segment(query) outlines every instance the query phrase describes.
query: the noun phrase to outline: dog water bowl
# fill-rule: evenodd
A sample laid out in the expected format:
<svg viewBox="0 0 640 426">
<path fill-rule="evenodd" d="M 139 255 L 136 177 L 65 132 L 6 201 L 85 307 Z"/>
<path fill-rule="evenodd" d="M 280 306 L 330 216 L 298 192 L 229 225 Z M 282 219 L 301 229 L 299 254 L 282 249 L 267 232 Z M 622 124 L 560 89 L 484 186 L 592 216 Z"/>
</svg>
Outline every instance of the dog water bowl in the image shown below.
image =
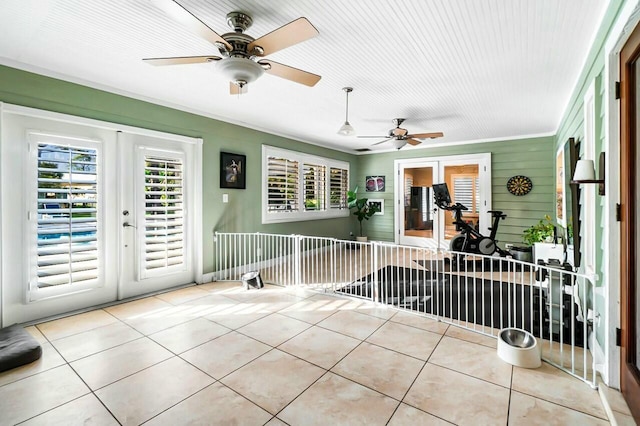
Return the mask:
<svg viewBox="0 0 640 426">
<path fill-rule="evenodd" d="M 530 333 L 524 330 L 515 328 L 507 328 L 500 331 L 498 336 L 497 349 L 498 356 L 504 361 L 516 366 L 526 368 L 538 368 L 541 364 L 541 347 L 534 336 Z"/>
</svg>

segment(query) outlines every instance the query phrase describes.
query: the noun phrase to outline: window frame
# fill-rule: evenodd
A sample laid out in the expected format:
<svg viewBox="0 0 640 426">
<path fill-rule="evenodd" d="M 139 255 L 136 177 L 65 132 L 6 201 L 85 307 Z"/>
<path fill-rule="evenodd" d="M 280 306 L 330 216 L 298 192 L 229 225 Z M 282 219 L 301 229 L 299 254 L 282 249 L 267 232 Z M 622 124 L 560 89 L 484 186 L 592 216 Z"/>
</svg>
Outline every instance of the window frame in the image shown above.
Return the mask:
<svg viewBox="0 0 640 426">
<path fill-rule="evenodd" d="M 331 193 L 331 168 L 346 170 L 347 174 L 345 193 L 349 190 L 350 170 L 350 164 L 347 162 L 271 146 L 262 145 L 262 224 L 281 223 L 345 217 L 349 217 L 349 210 L 345 203 L 342 207 L 332 206 L 330 201 Z M 297 178 L 298 182 L 297 189 L 297 196 L 298 210 L 269 211 L 268 201 L 269 177 L 269 157 L 279 157 L 298 163 Z M 324 187 L 324 210 L 305 210 L 305 186 L 304 173 L 305 165 L 320 166 L 325 168 Z"/>
</svg>

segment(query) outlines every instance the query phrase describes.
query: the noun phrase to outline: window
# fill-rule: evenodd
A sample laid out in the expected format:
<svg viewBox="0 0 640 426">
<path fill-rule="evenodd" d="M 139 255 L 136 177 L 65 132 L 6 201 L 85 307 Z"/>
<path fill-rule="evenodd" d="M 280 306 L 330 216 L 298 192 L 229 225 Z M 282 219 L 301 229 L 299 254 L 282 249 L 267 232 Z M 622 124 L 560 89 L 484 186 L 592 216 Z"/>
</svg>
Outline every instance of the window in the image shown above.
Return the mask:
<svg viewBox="0 0 640 426">
<path fill-rule="evenodd" d="M 347 200 L 349 163 L 268 146 L 263 146 L 263 223 L 274 223 L 348 216 Z"/>
<path fill-rule="evenodd" d="M 145 156 L 144 177 L 144 246 L 141 265 L 142 278 L 168 272 L 166 270 L 184 267 L 185 252 L 184 241 L 183 176 L 183 164 L 180 159 L 164 158 L 153 156 Z"/>
<path fill-rule="evenodd" d="M 452 176 L 453 186 L 453 194 L 454 201 L 467 207 L 469 213 L 479 213 L 479 179 L 477 175 L 469 175 L 453 174 Z"/>
<path fill-rule="evenodd" d="M 31 290 L 59 293 L 58 289 L 67 289 L 62 291 L 67 291 L 100 285 L 101 277 L 101 260 L 102 244 L 99 235 L 100 222 L 99 217 L 100 208 L 99 195 L 98 152 L 97 145 L 91 141 L 80 140 L 36 133 L 30 133 L 30 137 L 33 142 L 30 147 L 35 167 L 33 185 L 31 214 L 31 240 L 35 245 L 35 253 L 30 271 Z"/>
</svg>

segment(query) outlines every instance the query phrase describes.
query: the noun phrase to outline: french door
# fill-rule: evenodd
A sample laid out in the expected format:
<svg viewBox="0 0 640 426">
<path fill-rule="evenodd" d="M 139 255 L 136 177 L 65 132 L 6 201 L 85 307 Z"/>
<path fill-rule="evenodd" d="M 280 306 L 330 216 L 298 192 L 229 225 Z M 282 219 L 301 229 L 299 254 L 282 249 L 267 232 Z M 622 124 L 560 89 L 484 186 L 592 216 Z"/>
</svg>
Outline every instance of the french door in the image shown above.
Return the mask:
<svg viewBox="0 0 640 426">
<path fill-rule="evenodd" d="M 640 165 L 640 150 L 637 146 L 640 141 L 640 95 L 638 89 L 640 82 L 640 28 L 636 27 L 620 54 L 621 82 L 621 129 L 620 166 L 621 224 L 621 320 L 621 390 L 636 420 L 640 422 L 640 317 L 638 309 L 640 305 L 640 286 L 638 279 L 640 264 L 638 245 L 640 241 L 640 220 L 638 208 L 640 197 L 640 175 L 637 170 Z"/>
<path fill-rule="evenodd" d="M 446 183 L 453 203 L 459 202 L 468 208 L 463 213 L 463 218 L 482 233 L 487 235 L 490 224 L 491 194 L 491 157 L 489 153 L 415 159 L 395 160 L 397 176 L 395 222 L 396 242 L 400 244 L 424 247 L 437 247 L 446 248 L 450 239 L 457 233 L 451 212 L 442 210 L 435 206 L 432 185 L 438 183 Z"/>
<path fill-rule="evenodd" d="M 2 189 L 2 325 L 29 321 L 113 301 L 194 281 L 194 185 L 196 178 L 193 168 L 196 144 L 161 134 L 144 135 L 110 129 L 91 121 L 71 118 L 48 113 L 46 118 L 4 111 L 2 115 L 1 175 Z"/>
</svg>

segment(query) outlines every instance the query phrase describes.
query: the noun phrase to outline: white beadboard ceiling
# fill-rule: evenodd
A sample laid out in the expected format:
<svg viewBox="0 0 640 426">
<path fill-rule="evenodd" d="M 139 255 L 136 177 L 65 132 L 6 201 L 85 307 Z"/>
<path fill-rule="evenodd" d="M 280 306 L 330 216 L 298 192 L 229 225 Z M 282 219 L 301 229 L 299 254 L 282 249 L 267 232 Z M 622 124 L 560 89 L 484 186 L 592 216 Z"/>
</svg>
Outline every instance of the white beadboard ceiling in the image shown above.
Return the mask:
<svg viewBox="0 0 640 426">
<path fill-rule="evenodd" d="M 171 19 L 147 0 L 1 0 L 0 5 L 0 63 L 147 100 L 291 138 L 346 151 L 371 147 L 374 153 L 392 149 L 391 143 L 370 147 L 376 140 L 336 135 L 345 115 L 345 95 L 341 87 L 351 86 L 349 120 L 359 135 L 384 135 L 393 127 L 392 118 L 407 118 L 403 126 L 411 133 L 443 131 L 445 138 L 425 141 L 418 149 L 440 144 L 555 133 L 608 3 L 601 0 L 273 0 L 179 0 L 182 5 L 220 34 L 230 32 L 225 16 L 236 9 L 252 15 L 254 24 L 246 33 L 256 38 L 304 15 L 319 30 L 319 36 L 269 56 L 267 58 L 323 76 L 319 83 L 311 88 L 266 74 L 250 85 L 248 95 L 229 96 L 229 83 L 217 72 L 215 63 L 154 67 L 142 62 L 141 58 L 216 54 L 218 50 Z"/>
</svg>

